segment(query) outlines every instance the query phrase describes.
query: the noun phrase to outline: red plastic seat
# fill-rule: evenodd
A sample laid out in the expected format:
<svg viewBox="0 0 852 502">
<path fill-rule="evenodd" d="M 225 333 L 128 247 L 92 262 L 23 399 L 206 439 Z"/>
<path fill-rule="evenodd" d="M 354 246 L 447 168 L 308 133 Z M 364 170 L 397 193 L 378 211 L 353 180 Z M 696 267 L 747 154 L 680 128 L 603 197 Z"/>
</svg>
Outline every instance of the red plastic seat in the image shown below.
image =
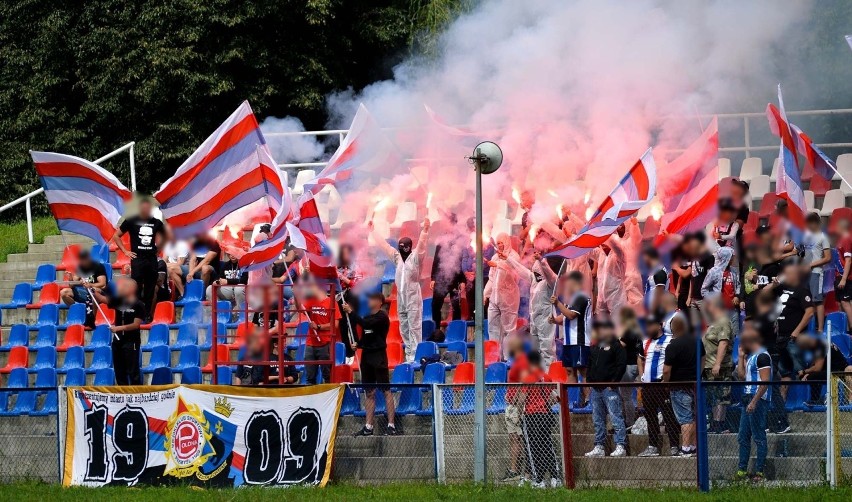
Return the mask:
<svg viewBox="0 0 852 502">
<path fill-rule="evenodd" d="M 59 271 L 73 271 L 76 269 L 77 265 L 80 248 L 79 244 L 72 244 L 67 246 L 63 249 L 63 253 L 60 264 L 55 269 Z"/>
<path fill-rule="evenodd" d="M 401 335 L 400 328 L 400 324 L 398 320 L 393 320 L 390 322 L 390 326 L 387 339 L 389 343 L 390 342 L 402 344 L 404 342 Z"/>
<path fill-rule="evenodd" d="M 404 355 L 402 345 L 401 343 L 389 341 L 387 345 L 386 351 L 388 360 L 388 367 L 392 369 L 404 362 Z"/>
<path fill-rule="evenodd" d="M 764 194 L 758 212 L 760 217 L 769 217 L 775 211 L 776 203 L 779 198 L 775 193 L 771 192 Z"/>
<path fill-rule="evenodd" d="M 216 348 L 216 359 L 217 365 L 221 365 L 223 363 L 228 364 L 230 361 L 230 350 L 227 345 L 219 344 Z M 207 364 L 200 369 L 204 373 L 212 373 L 213 363 L 213 355 L 212 350 L 209 356 Z"/>
<path fill-rule="evenodd" d="M 0 373 L 7 374 L 16 368 L 26 368 L 28 365 L 29 352 L 27 347 L 23 346 L 16 346 L 11 348 L 6 366 L 0 368 Z"/>
<path fill-rule="evenodd" d="M 561 361 L 553 361 L 548 370 L 548 374 L 554 382 L 562 383 L 566 383 L 568 380 L 568 374 Z"/>
<path fill-rule="evenodd" d="M 141 329 L 150 329 L 153 324 L 174 324 L 175 310 L 174 303 L 166 301 L 157 303 L 151 323 L 141 325 Z"/>
<path fill-rule="evenodd" d="M 475 382 L 475 366 L 473 362 L 463 362 L 456 366 L 453 378 L 453 384 L 471 384 Z"/>
<path fill-rule="evenodd" d="M 500 346 L 498 341 L 492 340 L 487 340 L 484 342 L 485 364 L 487 366 L 500 361 Z"/>
<path fill-rule="evenodd" d="M 78 346 L 82 346 L 84 342 L 84 325 L 71 325 L 66 329 L 62 344 L 56 347 L 56 350 L 61 352 L 66 351 L 69 347 Z"/>
<path fill-rule="evenodd" d="M 235 340 L 231 343 L 226 345 L 231 349 L 238 349 L 245 345 L 246 338 L 254 329 L 256 325 L 249 323 L 242 323 L 237 326 Z"/>
<path fill-rule="evenodd" d="M 115 310 L 108 307 L 104 304 L 100 304 L 100 310 L 96 311 L 96 315 L 95 322 L 96 326 L 99 325 L 103 325 L 107 324 L 112 325 L 115 321 Z M 103 312 L 103 315 L 100 313 Z"/>
<path fill-rule="evenodd" d="M 345 365 L 336 365 L 332 367 L 331 372 L 331 383 L 352 383 L 354 380 L 354 373 L 352 367 L 344 364 Z"/>
<path fill-rule="evenodd" d="M 758 212 L 754 211 L 750 211 L 748 218 L 744 226 L 744 230 L 747 231 L 749 230 L 754 231 L 758 228 L 760 221 L 760 216 Z"/>
<path fill-rule="evenodd" d="M 53 304 L 59 304 L 59 285 L 56 283 L 47 283 L 42 288 L 40 294 L 38 303 L 28 304 L 25 308 L 32 309 L 36 309 L 40 308 L 44 305 Z"/>
<path fill-rule="evenodd" d="M 834 233 L 838 232 L 838 225 L 841 221 L 845 220 L 850 224 L 852 224 L 852 208 L 846 207 L 842 207 L 834 209 L 830 217 L 829 222 L 829 231 Z"/>
</svg>

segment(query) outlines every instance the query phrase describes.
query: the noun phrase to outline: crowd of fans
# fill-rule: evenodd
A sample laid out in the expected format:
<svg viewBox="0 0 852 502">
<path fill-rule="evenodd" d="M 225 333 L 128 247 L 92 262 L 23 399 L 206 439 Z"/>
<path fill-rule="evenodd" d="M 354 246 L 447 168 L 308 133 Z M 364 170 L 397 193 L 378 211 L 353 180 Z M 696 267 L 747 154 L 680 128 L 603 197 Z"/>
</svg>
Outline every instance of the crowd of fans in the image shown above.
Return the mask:
<svg viewBox="0 0 852 502">
<path fill-rule="evenodd" d="M 535 199 L 528 191 L 521 196 L 522 222 L 518 236 L 501 233 L 485 244 L 485 310 L 488 339 L 499 342 L 499 358 L 510 364 L 509 383 L 549 382 L 548 368 L 561 363 L 570 381 L 587 383 L 574 407 L 591 407 L 595 429 L 594 447 L 586 457 L 606 456 L 607 423 L 611 424 L 615 447 L 608 455 L 618 457 L 630 454 L 627 436 L 643 417 L 649 444 L 638 456 L 662 455 L 661 416 L 672 456 L 696 455 L 695 379 L 715 382 L 706 393 L 711 433 L 738 433 L 741 450 L 738 476 L 745 477 L 753 442 L 758 456 L 753 475 L 761 479 L 766 450 L 766 431 L 783 435 L 791 430 L 785 407 L 787 387 L 774 381 L 814 380 L 808 405 L 822 404 L 822 384 L 828 372 L 847 370 L 843 351 L 826 339 L 826 295 L 832 291 L 840 310 L 852 319 L 852 239 L 848 221 L 840 220 L 827 231 L 818 213 L 806 214 L 806 228 L 798 229 L 789 221 L 787 204 L 781 199 L 772 215 L 756 225 L 751 217 L 747 183 L 734 179 L 707 229 L 685 235 L 661 234 L 653 244 L 643 240 L 638 221 L 629 219 L 607 242 L 587 255 L 567 260 L 547 256 L 547 252 L 577 232 L 583 221 L 568 211 L 555 225 L 559 232 L 537 232 L 529 217 Z M 258 273 L 244 273 L 238 264 L 239 251 L 203 233 L 189 242 L 172 239 L 168 228 L 152 215 L 151 202 L 142 200 L 138 216 L 124 220 L 113 240 L 130 259 L 128 275 L 110 288 L 104 268 L 83 250 L 74 276 L 60 296 L 65 303 L 86 302 L 93 317 L 101 302 L 116 310 L 113 347 L 118 384 L 141 384 L 139 365 L 140 325 L 150 322 L 158 301 L 180 299 L 191 281 L 201 281 L 208 300 L 228 301 L 235 315 L 248 303 L 252 324 L 264 328 L 248 335 L 237 376 L 241 384 L 259 385 L 279 381 L 278 352 L 285 349 L 259 333 L 278 334 L 290 319 L 279 312 L 279 304 L 302 312 L 308 320 L 304 357 L 305 369 L 308 383 L 331 382 L 331 345 L 343 340 L 349 365 L 360 348 L 360 381 L 367 386 L 389 383 L 387 345 L 390 327 L 387 304 L 394 303 L 407 362 L 414 362 L 415 349 L 422 340 L 423 298 L 431 296 L 431 317 L 437 328 L 427 339 L 444 342 L 446 319 L 473 318 L 475 254 L 469 238 L 473 219 L 457 232 L 456 216 L 450 214 L 447 235 L 430 236 L 431 222 L 424 220 L 418 238 L 401 237 L 395 247 L 376 234 L 371 241 L 395 266 L 392 296 L 357 289 L 365 275 L 354 257 L 359 250 L 348 242 L 337 253 L 339 281 L 336 298 L 308 275 L 296 272 L 303 253 L 289 246 L 274 265 Z M 549 398 L 520 391 L 508 395 L 506 418 L 512 452 L 507 480 L 519 475 L 518 453 L 524 448 L 520 421 L 544 432 L 554 425 L 545 416 L 527 417 L 531 402 L 544 409 Z M 733 380 L 743 381 L 741 422 L 736 432 L 727 419 Z M 367 421 L 357 435 L 372 436 L 376 388 L 367 392 Z M 246 284 L 283 285 L 265 290 L 262 297 L 246 297 Z M 642 382 L 642 417 L 638 416 L 631 384 Z M 396 434 L 392 396 L 386 396 L 389 435 Z M 284 382 L 297 383 L 301 375 L 286 363 Z M 431 246 L 434 250 L 427 284 L 420 285 Z M 537 450 L 538 463 L 550 464 L 546 452 Z M 832 326 L 832 333 L 847 333 L 848 326 Z M 129 249 L 121 237 L 129 234 Z M 831 350 L 831 369 L 825 366 Z M 270 231 L 262 227 L 258 239 Z"/>
</svg>

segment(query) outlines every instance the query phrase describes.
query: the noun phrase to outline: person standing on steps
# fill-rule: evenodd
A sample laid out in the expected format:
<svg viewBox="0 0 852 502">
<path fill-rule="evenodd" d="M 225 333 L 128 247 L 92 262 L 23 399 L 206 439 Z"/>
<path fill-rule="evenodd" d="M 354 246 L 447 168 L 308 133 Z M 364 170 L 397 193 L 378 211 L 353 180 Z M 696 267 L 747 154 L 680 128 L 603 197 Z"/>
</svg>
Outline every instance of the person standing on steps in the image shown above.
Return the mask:
<svg viewBox="0 0 852 502">
<path fill-rule="evenodd" d="M 152 202 L 147 197 L 140 200 L 138 215 L 125 219 L 113 237 L 113 241 L 121 252 L 130 257 L 131 278 L 136 282 L 138 298 L 143 302 L 149 320 L 152 313 L 153 302 L 158 280 L 158 260 L 159 248 L 164 244 L 166 237 L 165 227 L 162 221 L 152 216 Z M 126 248 L 121 238 L 126 232 L 130 236 L 130 250 Z"/>
</svg>

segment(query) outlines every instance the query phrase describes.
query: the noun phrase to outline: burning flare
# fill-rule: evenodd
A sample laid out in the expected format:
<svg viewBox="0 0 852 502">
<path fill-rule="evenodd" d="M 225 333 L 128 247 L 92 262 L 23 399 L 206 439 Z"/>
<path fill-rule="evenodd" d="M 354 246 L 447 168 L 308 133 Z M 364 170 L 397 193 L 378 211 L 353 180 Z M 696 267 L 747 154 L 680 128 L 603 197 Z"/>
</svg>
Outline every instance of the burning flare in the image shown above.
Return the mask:
<svg viewBox="0 0 852 502">
<path fill-rule="evenodd" d="M 512 187 L 512 198 L 516 203 L 516 204 L 520 205 L 521 201 L 520 196 L 520 192 L 516 187 Z"/>
<path fill-rule="evenodd" d="M 664 213 L 662 205 L 660 202 L 656 202 L 652 204 L 650 210 L 651 218 L 656 221 L 659 221 Z"/>
</svg>

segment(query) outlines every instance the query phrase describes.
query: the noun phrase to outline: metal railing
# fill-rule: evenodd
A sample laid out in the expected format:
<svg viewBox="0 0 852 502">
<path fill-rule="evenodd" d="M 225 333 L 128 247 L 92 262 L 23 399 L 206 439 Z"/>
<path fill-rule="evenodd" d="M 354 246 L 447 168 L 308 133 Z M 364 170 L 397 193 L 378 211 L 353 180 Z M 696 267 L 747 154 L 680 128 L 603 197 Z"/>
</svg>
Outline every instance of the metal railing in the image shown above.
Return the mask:
<svg viewBox="0 0 852 502">
<path fill-rule="evenodd" d="M 0 207 L 0 214 L 22 203 L 25 203 L 25 210 L 29 243 L 34 243 L 33 223 L 32 214 L 32 205 L 31 200 L 44 192 L 44 188 L 39 188 Z M 125 151 L 128 151 L 129 155 L 130 177 L 131 191 L 136 192 L 135 157 L 134 152 L 135 142 L 131 142 L 93 161 L 96 165 L 112 158 Z"/>
<path fill-rule="evenodd" d="M 754 153 L 763 152 L 775 152 L 778 148 L 776 141 L 771 144 L 753 144 L 752 138 L 755 119 L 768 131 L 765 112 L 747 112 L 742 113 L 700 114 L 695 116 L 699 121 L 708 120 L 717 117 L 720 122 L 720 130 L 722 122 L 741 122 L 741 127 L 738 123 L 733 126 L 737 128 L 742 127 L 742 143 L 719 147 L 720 154 L 744 154 L 745 158 L 752 157 Z M 334 130 L 285 132 L 265 134 L 268 139 L 298 136 L 314 136 L 319 137 L 337 135 L 341 143 L 350 130 L 344 129 L 336 129 Z M 844 115 L 852 115 L 852 108 L 830 110 L 812 110 L 786 111 L 788 117 L 814 117 Z M 299 163 L 277 164 L 280 169 L 296 169 L 321 168 L 326 166 L 327 162 L 305 162 Z M 852 149 L 852 142 L 816 143 L 819 148 L 828 149 Z M 671 149 L 664 152 L 674 154 L 684 151 L 679 149 Z"/>
</svg>

